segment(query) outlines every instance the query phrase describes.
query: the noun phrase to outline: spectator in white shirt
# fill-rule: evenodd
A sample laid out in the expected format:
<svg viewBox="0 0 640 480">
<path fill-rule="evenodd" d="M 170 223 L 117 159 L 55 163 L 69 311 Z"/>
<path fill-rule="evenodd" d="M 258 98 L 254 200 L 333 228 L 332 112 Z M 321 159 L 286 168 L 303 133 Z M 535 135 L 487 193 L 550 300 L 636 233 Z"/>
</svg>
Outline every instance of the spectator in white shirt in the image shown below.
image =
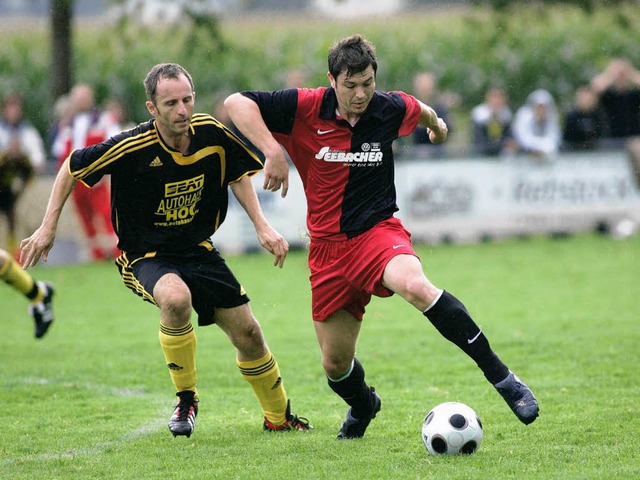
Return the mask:
<svg viewBox="0 0 640 480">
<path fill-rule="evenodd" d="M 561 144 L 561 127 L 558 113 L 554 99 L 548 91 L 539 88 L 529 95 L 526 102 L 516 113 L 512 127 L 514 136 L 521 151 L 532 154 L 539 159 L 552 159 L 557 153 Z"/>
</svg>

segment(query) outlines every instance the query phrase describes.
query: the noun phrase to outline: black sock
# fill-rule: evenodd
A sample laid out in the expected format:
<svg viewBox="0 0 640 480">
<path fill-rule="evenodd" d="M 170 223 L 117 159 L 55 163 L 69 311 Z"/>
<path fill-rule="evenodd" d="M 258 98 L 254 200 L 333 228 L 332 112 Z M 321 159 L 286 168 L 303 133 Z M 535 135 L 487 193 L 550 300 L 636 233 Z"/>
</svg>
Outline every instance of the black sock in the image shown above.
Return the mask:
<svg viewBox="0 0 640 480">
<path fill-rule="evenodd" d="M 358 419 L 363 418 L 371 413 L 371 395 L 370 390 L 365 381 L 365 373 L 363 368 L 357 358 L 354 358 L 352 371 L 347 377 L 338 381 L 334 381 L 328 378 L 328 383 L 331 389 L 341 397 L 352 409 L 352 416 Z"/>
<path fill-rule="evenodd" d="M 492 350 L 487 339 L 478 326 L 473 320 L 464 305 L 454 296 L 444 290 L 436 304 L 423 313 L 444 337 L 456 345 L 475 361 L 490 383 L 495 384 L 502 380 L 509 374 L 509 370 Z"/>
<path fill-rule="evenodd" d="M 31 300 L 35 299 L 39 292 L 39 288 L 36 282 L 34 280 L 33 285 L 33 286 L 31 289 L 26 295 L 27 298 Z"/>
</svg>

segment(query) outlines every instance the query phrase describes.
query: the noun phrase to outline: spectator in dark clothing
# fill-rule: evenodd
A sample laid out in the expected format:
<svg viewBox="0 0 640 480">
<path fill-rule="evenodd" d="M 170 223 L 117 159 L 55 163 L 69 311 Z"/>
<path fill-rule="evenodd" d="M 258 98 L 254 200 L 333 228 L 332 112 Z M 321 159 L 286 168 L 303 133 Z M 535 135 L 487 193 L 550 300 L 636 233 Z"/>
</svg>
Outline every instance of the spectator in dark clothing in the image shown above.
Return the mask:
<svg viewBox="0 0 640 480">
<path fill-rule="evenodd" d="M 513 115 L 508 103 L 508 98 L 505 90 L 499 87 L 491 87 L 485 95 L 485 102 L 473 108 L 471 112 L 472 128 L 472 140 L 474 153 L 487 156 L 496 156 L 514 154 L 517 150 L 517 144 L 512 136 L 511 126 Z"/>
<path fill-rule="evenodd" d="M 640 72 L 626 59 L 617 58 L 612 60 L 604 71 L 593 78 L 591 84 L 600 97 L 600 102 L 608 117 L 611 138 L 621 142 L 628 154 L 634 177 L 637 187 L 640 188 Z"/>
<path fill-rule="evenodd" d="M 413 80 L 414 89 L 412 94 L 422 102 L 432 107 L 436 113 L 438 117 L 442 118 L 449 127 L 449 134 L 452 131 L 450 118 L 449 109 L 445 102 L 438 98 L 437 91 L 437 78 L 433 73 L 424 71 L 416 73 Z M 442 144 L 433 144 L 430 140 L 426 129 L 422 128 L 417 128 L 413 133 L 412 138 L 415 145 L 427 146 L 435 153 L 439 154 L 443 153 L 444 147 Z"/>
<path fill-rule="evenodd" d="M 566 112 L 564 121 L 563 136 L 564 147 L 571 150 L 589 150 L 597 147 L 598 141 L 609 136 L 609 129 L 606 115 L 599 103 L 598 97 L 595 91 L 589 85 L 583 85 L 576 90 L 573 106 Z"/>
<path fill-rule="evenodd" d="M 597 75 L 592 79 L 591 86 L 599 96 L 600 103 L 607 116 L 610 132 L 610 137 L 620 139 L 640 135 L 640 73 L 628 60 L 618 58 L 612 60 L 603 72 Z"/>
</svg>

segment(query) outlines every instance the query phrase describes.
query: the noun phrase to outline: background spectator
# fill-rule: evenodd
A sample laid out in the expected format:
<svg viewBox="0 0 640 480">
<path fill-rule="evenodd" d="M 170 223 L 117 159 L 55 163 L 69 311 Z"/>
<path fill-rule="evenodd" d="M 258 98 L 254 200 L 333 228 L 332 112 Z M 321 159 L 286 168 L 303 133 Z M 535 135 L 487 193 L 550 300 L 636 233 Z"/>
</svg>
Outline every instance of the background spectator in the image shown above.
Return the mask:
<svg viewBox="0 0 640 480">
<path fill-rule="evenodd" d="M 559 117 L 554 99 L 548 91 L 539 88 L 529 95 L 526 102 L 516 113 L 513 124 L 513 134 L 521 151 L 532 154 L 539 159 L 548 159 L 556 155 L 559 149 L 561 141 L 561 133 Z"/>
<path fill-rule="evenodd" d="M 617 58 L 612 60 L 604 71 L 592 79 L 591 84 L 600 97 L 600 102 L 607 116 L 610 129 L 610 137 L 615 141 L 619 141 L 623 144 L 629 155 L 630 164 L 633 170 L 636 185 L 640 188 L 640 73 L 627 59 Z"/>
<path fill-rule="evenodd" d="M 599 97 L 601 106 L 606 114 L 611 138 L 618 139 L 640 135 L 640 71 L 636 70 L 628 60 L 618 58 L 612 60 L 603 72 L 597 75 L 592 79 L 591 86 Z"/>
<path fill-rule="evenodd" d="M 110 97 L 104 104 L 101 122 L 105 127 L 107 137 L 112 136 L 122 131 L 135 127 L 135 123 L 130 120 L 124 103 L 119 99 L 115 97 Z"/>
<path fill-rule="evenodd" d="M 511 127 L 513 116 L 511 109 L 508 104 L 508 97 L 505 90 L 499 87 L 492 87 L 485 93 L 485 102 L 473 108 L 471 112 L 473 152 L 478 155 L 493 156 L 513 154 L 517 151 L 517 144 L 513 137 Z"/>
<path fill-rule="evenodd" d="M 284 88 L 305 88 L 307 85 L 307 74 L 303 70 L 299 69 L 291 69 L 286 72 L 286 76 L 284 84 Z"/>
<path fill-rule="evenodd" d="M 121 130 L 120 125 L 114 122 L 114 117 L 96 108 L 94 92 L 91 86 L 84 84 L 78 84 L 72 88 L 69 97 L 73 114 L 67 122 L 59 127 L 54 143 L 53 150 L 60 166 L 73 150 L 100 143 Z M 90 252 L 92 260 L 100 260 L 118 255 L 117 240 L 111 221 L 111 216 L 109 184 L 107 179 L 103 179 L 91 188 L 80 183 L 73 189 L 72 196 L 81 225 L 89 243 Z"/>
<path fill-rule="evenodd" d="M 445 121 L 449 128 L 449 135 L 451 135 L 452 129 L 452 125 L 449 113 L 449 106 L 439 97 L 438 90 L 438 82 L 436 76 L 430 72 L 424 71 L 416 73 L 413 80 L 413 95 L 419 100 L 434 109 L 437 115 Z M 419 126 L 413 133 L 412 137 L 414 144 L 419 145 L 428 146 L 433 153 L 441 154 L 444 150 L 443 144 L 436 145 L 431 142 L 425 128 Z"/>
<path fill-rule="evenodd" d="M 61 129 L 69 125 L 74 114 L 74 108 L 69 94 L 66 94 L 59 97 L 55 102 L 53 106 L 51 126 L 47 135 L 47 146 L 51 157 L 56 163 L 61 154 L 63 153 L 57 150 L 64 148 L 64 145 L 57 145 L 56 140 L 60 139 L 59 133 Z"/>
<path fill-rule="evenodd" d="M 16 213 L 15 209 L 18 199 L 35 173 L 43 172 L 46 166 L 46 157 L 42 138 L 36 128 L 23 117 L 23 97 L 16 93 L 9 93 L 3 99 L 0 123 L 0 211 L 7 220 L 7 231 L 6 248 L 11 254 L 17 250 Z"/>
<path fill-rule="evenodd" d="M 43 172 L 46 168 L 46 157 L 43 140 L 39 132 L 28 120 L 24 118 L 24 104 L 22 96 L 17 93 L 8 93 L 3 100 L 2 109 L 2 115 L 0 119 L 0 150 L 5 151 L 10 151 L 16 154 L 23 154 L 27 157 L 32 168 L 38 173 Z"/>
<path fill-rule="evenodd" d="M 599 140 L 609 135 L 609 130 L 606 116 L 598 101 L 598 97 L 595 91 L 589 85 L 585 85 L 578 88 L 575 93 L 574 103 L 570 109 L 566 112 L 564 120 L 563 137 L 564 146 L 569 149 L 576 149 L 583 150 L 592 149 L 596 147 Z"/>
</svg>

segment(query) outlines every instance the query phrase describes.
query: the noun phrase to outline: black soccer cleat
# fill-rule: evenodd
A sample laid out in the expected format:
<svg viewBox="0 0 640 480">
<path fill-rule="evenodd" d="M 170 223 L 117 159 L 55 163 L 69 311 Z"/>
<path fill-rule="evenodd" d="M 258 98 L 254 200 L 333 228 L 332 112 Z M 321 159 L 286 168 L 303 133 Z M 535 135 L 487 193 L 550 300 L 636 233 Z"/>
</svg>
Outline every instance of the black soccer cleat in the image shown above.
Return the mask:
<svg viewBox="0 0 640 480">
<path fill-rule="evenodd" d="M 189 437 L 193 432 L 195 428 L 195 421 L 198 411 L 198 400 L 195 396 L 195 392 L 189 390 L 178 392 L 176 395 L 180 398 L 179 402 L 176 406 L 168 424 L 169 429 L 174 436 L 175 437 L 179 435 Z"/>
<path fill-rule="evenodd" d="M 314 427 L 310 425 L 308 420 L 303 417 L 298 417 L 290 412 L 290 402 L 288 399 L 285 416 L 286 420 L 284 424 L 278 425 L 271 423 L 265 416 L 263 426 L 263 430 L 268 431 L 288 431 L 301 430 L 301 431 L 313 429 Z"/>
<path fill-rule="evenodd" d="M 38 281 L 37 284 L 38 288 L 44 291 L 45 293 L 44 299 L 40 302 L 29 306 L 29 312 L 34 320 L 34 334 L 35 338 L 42 338 L 47 332 L 54 320 L 54 315 L 52 305 L 52 301 L 54 293 L 54 288 L 50 283 Z"/>
<path fill-rule="evenodd" d="M 352 409 L 350 408 L 344 421 L 337 435 L 337 439 L 351 439 L 363 437 L 368 426 L 371 421 L 381 409 L 381 399 L 375 392 L 374 387 L 370 387 L 371 397 L 371 415 L 360 419 L 358 419 L 352 416 Z"/>
<path fill-rule="evenodd" d="M 521 422 L 527 425 L 533 422 L 539 415 L 539 407 L 536 399 L 529 387 L 525 384 L 511 371 L 508 376 L 503 380 L 494 385 L 494 386 Z"/>
</svg>

